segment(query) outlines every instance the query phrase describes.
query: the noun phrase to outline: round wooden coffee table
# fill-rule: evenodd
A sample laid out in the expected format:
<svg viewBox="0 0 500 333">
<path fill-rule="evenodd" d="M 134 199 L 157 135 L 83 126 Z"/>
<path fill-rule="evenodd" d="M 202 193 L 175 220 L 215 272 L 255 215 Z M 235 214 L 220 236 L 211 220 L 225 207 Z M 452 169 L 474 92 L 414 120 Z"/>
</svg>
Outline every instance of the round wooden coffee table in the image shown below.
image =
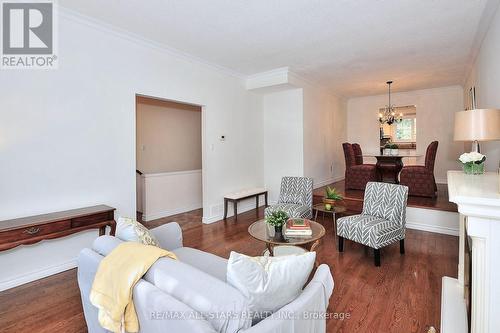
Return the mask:
<svg viewBox="0 0 500 333">
<path fill-rule="evenodd" d="M 312 236 L 306 237 L 290 237 L 286 236 L 278 237 L 275 236 L 274 227 L 268 225 L 264 219 L 262 219 L 250 225 L 248 229 L 249 234 L 254 238 L 265 243 L 270 255 L 274 257 L 274 247 L 281 246 L 297 246 L 305 249 L 308 251 L 314 251 L 321 239 L 325 234 L 325 228 L 320 224 L 314 221 L 310 221 L 312 232 Z"/>
</svg>

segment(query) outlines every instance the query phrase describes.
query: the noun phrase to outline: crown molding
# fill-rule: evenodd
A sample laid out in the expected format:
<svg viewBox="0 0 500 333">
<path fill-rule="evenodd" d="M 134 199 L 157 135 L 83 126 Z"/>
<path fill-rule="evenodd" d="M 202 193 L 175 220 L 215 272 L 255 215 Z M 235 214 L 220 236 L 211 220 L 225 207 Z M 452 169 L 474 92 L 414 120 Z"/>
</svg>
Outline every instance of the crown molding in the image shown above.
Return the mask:
<svg viewBox="0 0 500 333">
<path fill-rule="evenodd" d="M 165 53 L 179 59 L 204 66 L 223 74 L 242 80 L 246 79 L 246 75 L 228 68 L 209 62 L 203 59 L 171 47 L 165 44 L 151 40 L 129 31 L 117 27 L 94 18 L 88 16 L 58 4 L 58 13 L 60 17 L 71 21 L 117 37 L 139 45 L 157 50 Z"/>
<path fill-rule="evenodd" d="M 346 99 L 342 96 L 337 95 L 333 93 L 326 87 L 314 81 L 312 81 L 290 70 L 289 67 L 281 67 L 275 69 L 247 76 L 245 83 L 246 89 L 263 92 L 265 93 L 280 90 L 292 89 L 309 87 L 320 90 L 324 93 L 339 99 L 340 100 Z"/>
<path fill-rule="evenodd" d="M 246 79 L 249 80 L 261 78 L 272 78 L 278 76 L 286 75 L 290 72 L 289 67 L 280 67 L 271 70 L 250 75 L 247 76 Z"/>
<path fill-rule="evenodd" d="M 254 91 L 267 93 L 275 90 L 286 89 L 291 89 L 296 88 L 291 85 L 290 86 L 289 77 L 290 72 L 288 67 L 281 67 L 268 71 L 254 74 L 246 77 L 245 81 L 245 85 L 246 89 Z"/>
<path fill-rule="evenodd" d="M 240 72 L 224 67 L 171 47 L 167 45 L 144 37 L 130 31 L 119 28 L 115 26 L 60 5 L 58 5 L 58 15 L 62 18 L 117 37 L 141 46 L 157 50 L 179 59 L 203 66 L 216 71 L 222 74 L 244 81 L 247 90 L 254 90 L 266 87 L 265 82 L 269 82 L 268 86 L 277 85 L 282 84 L 291 88 L 301 88 L 307 85 L 323 90 L 325 93 L 341 99 L 345 98 L 331 92 L 325 87 L 315 82 L 305 78 L 296 73 L 291 71 L 288 67 L 282 67 L 263 72 L 250 75 L 246 75 Z M 278 83 L 272 84 L 273 81 Z M 279 83 L 280 79 L 282 83 Z"/>
</svg>

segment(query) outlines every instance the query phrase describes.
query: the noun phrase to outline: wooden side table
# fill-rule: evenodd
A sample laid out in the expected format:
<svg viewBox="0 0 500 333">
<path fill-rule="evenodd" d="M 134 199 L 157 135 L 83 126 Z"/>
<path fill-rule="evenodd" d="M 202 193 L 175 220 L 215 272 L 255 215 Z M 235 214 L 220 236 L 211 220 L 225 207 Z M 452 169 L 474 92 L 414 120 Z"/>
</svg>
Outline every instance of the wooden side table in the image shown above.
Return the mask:
<svg viewBox="0 0 500 333">
<path fill-rule="evenodd" d="M 314 220 L 317 221 L 318 212 L 322 212 L 323 214 L 323 219 L 325 215 L 326 214 L 330 214 L 332 215 L 333 225 L 333 232 L 335 237 L 336 235 L 336 214 L 338 213 L 342 213 L 346 211 L 346 207 L 345 206 L 337 205 L 333 206 L 330 210 L 325 209 L 325 204 L 321 203 L 322 204 L 317 204 L 313 206 L 314 216 L 315 216 Z"/>
</svg>

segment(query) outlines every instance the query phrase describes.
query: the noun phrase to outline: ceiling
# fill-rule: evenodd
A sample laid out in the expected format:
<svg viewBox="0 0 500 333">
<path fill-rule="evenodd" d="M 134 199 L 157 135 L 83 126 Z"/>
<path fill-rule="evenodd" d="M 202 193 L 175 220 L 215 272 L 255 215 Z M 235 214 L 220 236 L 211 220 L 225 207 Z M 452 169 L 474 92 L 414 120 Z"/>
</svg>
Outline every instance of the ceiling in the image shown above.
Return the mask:
<svg viewBox="0 0 500 333">
<path fill-rule="evenodd" d="M 309 80 L 325 86 L 337 95 L 347 97 L 377 94 L 386 92 L 386 80 L 393 79 L 393 91 L 403 91 L 463 83 L 467 68 L 478 45 L 480 22 L 488 2 L 499 2 L 495 0 L 245 0 L 127 0 L 59 0 L 59 4 L 65 7 L 203 60 L 246 76 L 286 66 L 292 71 Z"/>
</svg>

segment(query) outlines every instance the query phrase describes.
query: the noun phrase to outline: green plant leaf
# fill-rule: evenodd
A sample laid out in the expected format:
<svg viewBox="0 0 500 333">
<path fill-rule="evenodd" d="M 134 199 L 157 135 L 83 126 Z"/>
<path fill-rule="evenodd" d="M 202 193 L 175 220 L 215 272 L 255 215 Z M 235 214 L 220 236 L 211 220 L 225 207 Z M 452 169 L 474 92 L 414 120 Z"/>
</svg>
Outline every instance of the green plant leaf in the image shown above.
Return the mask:
<svg viewBox="0 0 500 333">
<path fill-rule="evenodd" d="M 286 223 L 289 218 L 288 214 L 281 210 L 280 210 L 272 212 L 266 219 L 266 222 L 271 225 L 274 226 L 281 226 Z"/>
<path fill-rule="evenodd" d="M 339 194 L 335 188 L 330 188 L 332 187 L 327 186 L 325 192 L 326 190 L 326 198 L 328 199 L 337 200 L 341 200 L 343 199 L 342 195 Z"/>
</svg>

